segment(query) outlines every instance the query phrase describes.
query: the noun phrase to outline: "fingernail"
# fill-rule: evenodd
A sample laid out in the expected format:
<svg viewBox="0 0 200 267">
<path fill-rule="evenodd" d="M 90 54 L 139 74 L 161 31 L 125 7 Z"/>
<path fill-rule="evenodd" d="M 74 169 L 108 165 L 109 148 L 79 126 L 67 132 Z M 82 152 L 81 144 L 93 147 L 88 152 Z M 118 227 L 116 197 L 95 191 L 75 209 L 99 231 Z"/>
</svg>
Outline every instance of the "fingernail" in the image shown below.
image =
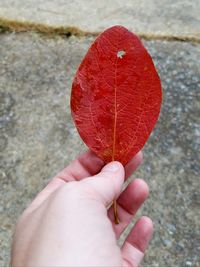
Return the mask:
<svg viewBox="0 0 200 267">
<path fill-rule="evenodd" d="M 103 167 L 102 171 L 107 171 L 114 172 L 118 171 L 120 167 L 120 163 L 115 161 L 115 162 L 108 163 L 105 167 L 104 165 L 104 169 Z"/>
</svg>

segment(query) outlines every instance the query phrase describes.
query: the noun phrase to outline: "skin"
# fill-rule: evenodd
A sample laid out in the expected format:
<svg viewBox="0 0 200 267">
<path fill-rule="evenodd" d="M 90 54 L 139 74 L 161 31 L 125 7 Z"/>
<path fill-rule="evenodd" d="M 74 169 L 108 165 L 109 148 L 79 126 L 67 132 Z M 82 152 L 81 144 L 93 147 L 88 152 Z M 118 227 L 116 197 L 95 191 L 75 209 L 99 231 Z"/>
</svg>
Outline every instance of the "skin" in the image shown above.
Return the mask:
<svg viewBox="0 0 200 267">
<path fill-rule="evenodd" d="M 117 245 L 117 240 L 123 231 L 127 226 L 148 195 L 148 186 L 142 179 L 136 179 L 130 183 L 126 189 L 121 193 L 123 183 L 126 178 L 132 174 L 142 161 L 142 155 L 140 151 L 124 168 L 119 162 L 113 162 L 106 165 L 90 151 L 81 155 L 67 167 L 52 179 L 46 187 L 40 192 L 18 220 L 13 240 L 11 258 L 11 267 L 17 267 L 74 266 L 78 267 L 83 266 L 101 266 L 134 267 L 139 266 L 152 235 L 153 229 L 152 221 L 147 217 L 143 216 L 136 223 L 121 248 Z M 117 199 L 118 212 L 120 224 L 116 225 L 114 223 L 112 203 L 113 199 Z"/>
</svg>

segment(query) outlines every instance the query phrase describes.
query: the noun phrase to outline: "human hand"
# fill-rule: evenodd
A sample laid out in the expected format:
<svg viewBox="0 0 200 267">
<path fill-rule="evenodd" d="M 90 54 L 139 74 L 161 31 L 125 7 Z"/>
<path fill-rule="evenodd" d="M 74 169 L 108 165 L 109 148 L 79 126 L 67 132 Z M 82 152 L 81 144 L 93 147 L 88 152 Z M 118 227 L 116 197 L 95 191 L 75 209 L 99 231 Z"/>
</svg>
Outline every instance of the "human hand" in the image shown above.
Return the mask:
<svg viewBox="0 0 200 267">
<path fill-rule="evenodd" d="M 142 155 L 140 151 L 124 168 L 119 162 L 113 162 L 106 165 L 90 151 L 81 155 L 66 168 L 53 178 L 47 186 L 37 196 L 19 219 L 15 232 L 12 246 L 11 263 L 11 267 L 30 267 L 81 266 L 112 266 L 123 267 L 138 266 L 142 259 L 146 248 L 153 232 L 153 228 L 151 220 L 147 217 L 143 217 L 138 220 L 128 236 L 121 250 L 117 244 L 117 240 L 123 231 L 127 226 L 138 209 L 148 196 L 148 186 L 143 180 L 137 179 L 131 182 L 125 190 L 120 194 L 124 180 L 135 170 L 142 160 Z M 113 207 L 107 208 L 117 198 L 118 212 L 120 224 L 115 225 L 113 215 Z"/>
</svg>

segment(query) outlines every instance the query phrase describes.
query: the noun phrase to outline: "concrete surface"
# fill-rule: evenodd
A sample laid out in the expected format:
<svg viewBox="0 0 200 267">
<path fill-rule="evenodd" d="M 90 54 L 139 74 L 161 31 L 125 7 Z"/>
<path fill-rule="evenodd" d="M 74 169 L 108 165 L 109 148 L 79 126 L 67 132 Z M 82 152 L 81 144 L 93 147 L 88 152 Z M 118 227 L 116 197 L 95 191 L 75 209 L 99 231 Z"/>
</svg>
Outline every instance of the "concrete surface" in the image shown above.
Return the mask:
<svg viewBox="0 0 200 267">
<path fill-rule="evenodd" d="M 32 33 L 16 34 L 0 34 L 0 125 L 1 129 L 0 146 L 1 151 L 0 160 L 1 167 L 0 188 L 0 266 L 8 266 L 10 242 L 13 228 L 17 218 L 27 205 L 49 180 L 54 175 L 74 158 L 81 151 L 85 149 L 79 138 L 71 120 L 69 102 L 71 83 L 77 67 L 93 39 L 89 38 L 76 38 L 62 39 L 58 37 L 51 39 L 44 38 Z M 200 111 L 200 85 L 199 66 L 200 46 L 189 43 L 152 41 L 146 41 L 145 45 L 152 55 L 160 74 L 163 85 L 164 96 L 162 112 L 159 122 L 144 150 L 145 161 L 134 176 L 145 178 L 151 188 L 150 197 L 142 209 L 142 213 L 151 217 L 155 224 L 155 233 L 143 265 L 148 267 L 169 266 L 177 267 L 200 266 L 199 255 L 200 255 L 199 184 L 200 169 L 199 165 L 200 133 L 199 123 Z"/>
<path fill-rule="evenodd" d="M 190 1 L 186 0 L 181 0 L 177 1 L 171 0 L 128 0 L 124 1 L 118 0 L 103 0 L 99 1 L 95 0 L 83 0 L 85 1 L 76 0 L 72 1 L 66 0 L 0 0 L 0 17 L 3 17 L 14 20 L 26 21 L 39 23 L 43 23 L 54 26 L 74 26 L 84 30 L 93 32 L 100 31 L 116 24 L 121 24 L 127 27 L 131 30 L 138 33 L 181 36 L 188 36 L 198 38 L 200 41 L 200 21 L 199 17 L 200 11 L 200 0 L 194 0 Z"/>
</svg>

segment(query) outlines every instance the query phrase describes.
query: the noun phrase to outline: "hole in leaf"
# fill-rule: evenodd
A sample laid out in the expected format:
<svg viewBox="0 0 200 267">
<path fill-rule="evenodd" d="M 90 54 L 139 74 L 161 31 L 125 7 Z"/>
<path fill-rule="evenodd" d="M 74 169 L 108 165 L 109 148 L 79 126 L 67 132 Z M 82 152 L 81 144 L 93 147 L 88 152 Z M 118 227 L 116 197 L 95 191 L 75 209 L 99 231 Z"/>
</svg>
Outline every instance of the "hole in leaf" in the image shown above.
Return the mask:
<svg viewBox="0 0 200 267">
<path fill-rule="evenodd" d="M 121 50 L 117 52 L 117 57 L 120 58 L 121 58 L 127 53 L 123 50 Z"/>
</svg>

